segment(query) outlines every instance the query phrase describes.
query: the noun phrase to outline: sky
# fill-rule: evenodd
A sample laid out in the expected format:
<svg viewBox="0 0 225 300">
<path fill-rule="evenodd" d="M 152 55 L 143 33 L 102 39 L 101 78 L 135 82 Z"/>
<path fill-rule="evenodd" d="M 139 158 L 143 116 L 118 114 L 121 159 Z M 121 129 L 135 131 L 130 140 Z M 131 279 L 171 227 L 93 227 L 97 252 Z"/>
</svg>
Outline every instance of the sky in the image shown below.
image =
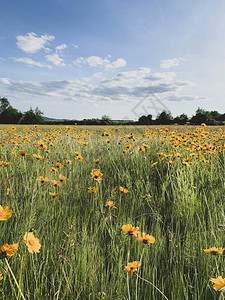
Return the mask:
<svg viewBox="0 0 225 300">
<path fill-rule="evenodd" d="M 208 110 L 215 110 L 225 114 L 225 95 L 224 91 L 225 71 L 225 2 L 221 0 L 214 1 L 204 0 L 89 0 L 8 0 L 1 3 L 0 17 L 1 21 L 0 32 L 0 97 L 7 97 L 12 106 L 23 112 L 38 107 L 48 117 L 80 120 L 86 118 L 101 118 L 104 114 L 115 120 L 137 120 L 140 116 L 151 114 L 154 118 L 164 109 L 170 111 L 174 117 L 183 113 L 191 117 L 199 107 Z"/>
</svg>

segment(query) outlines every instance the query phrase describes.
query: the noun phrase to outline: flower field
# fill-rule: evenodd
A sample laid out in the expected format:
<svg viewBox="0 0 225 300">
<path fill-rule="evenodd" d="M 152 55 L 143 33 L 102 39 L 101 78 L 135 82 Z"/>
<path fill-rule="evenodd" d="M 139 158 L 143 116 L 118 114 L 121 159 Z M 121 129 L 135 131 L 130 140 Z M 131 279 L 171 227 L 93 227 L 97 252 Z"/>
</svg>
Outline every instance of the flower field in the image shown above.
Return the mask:
<svg viewBox="0 0 225 300">
<path fill-rule="evenodd" d="M 1 187 L 0 210 L 0 299 L 116 299 L 120 300 L 147 299 L 224 299 L 223 292 L 225 288 L 224 252 L 225 244 L 225 174 L 224 165 L 225 135 L 223 127 L 209 127 L 203 126 L 135 126 L 131 127 L 75 126 L 0 126 L 0 183 Z"/>
</svg>

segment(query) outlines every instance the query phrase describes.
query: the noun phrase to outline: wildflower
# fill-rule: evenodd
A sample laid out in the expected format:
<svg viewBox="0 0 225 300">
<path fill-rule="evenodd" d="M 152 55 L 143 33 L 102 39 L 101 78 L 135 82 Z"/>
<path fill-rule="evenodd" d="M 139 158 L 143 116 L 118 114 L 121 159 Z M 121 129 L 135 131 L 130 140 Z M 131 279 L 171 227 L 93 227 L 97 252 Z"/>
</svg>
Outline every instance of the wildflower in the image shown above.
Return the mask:
<svg viewBox="0 0 225 300">
<path fill-rule="evenodd" d="M 137 268 L 141 266 L 141 262 L 136 261 L 128 263 L 127 267 L 126 265 L 124 269 L 128 274 L 128 275 L 133 276 L 133 271 L 134 273 L 137 269 Z"/>
<path fill-rule="evenodd" d="M 124 153 L 126 153 L 128 151 L 124 149 L 123 152 Z"/>
<path fill-rule="evenodd" d="M 127 225 L 123 225 L 122 228 L 123 232 L 126 234 L 136 236 L 140 233 L 139 231 L 139 227 L 134 227 L 130 224 L 125 224 Z"/>
<path fill-rule="evenodd" d="M 129 192 L 128 189 L 126 189 L 121 186 L 120 186 L 119 190 L 124 193 L 128 193 Z"/>
<path fill-rule="evenodd" d="M 207 124 L 203 123 L 202 122 L 201 127 L 206 127 L 206 125 Z"/>
<path fill-rule="evenodd" d="M 110 143 L 111 145 L 112 141 L 108 139 L 106 141 L 109 145 Z"/>
<path fill-rule="evenodd" d="M 89 187 L 88 189 L 88 193 L 92 194 L 90 193 L 96 193 L 98 190 L 98 188 L 94 187 Z"/>
<path fill-rule="evenodd" d="M 34 237 L 33 232 L 26 232 L 24 236 L 24 240 L 28 248 L 28 251 L 31 253 L 37 253 L 41 252 L 39 250 L 41 247 L 41 245 L 38 238 L 36 237 Z"/>
<path fill-rule="evenodd" d="M 66 163 L 69 165 L 73 164 L 72 163 L 72 161 L 70 160 L 66 160 Z"/>
<path fill-rule="evenodd" d="M 138 146 L 138 150 L 137 148 L 138 152 L 146 151 L 144 150 L 146 149 L 142 146 Z"/>
<path fill-rule="evenodd" d="M 3 275 L 0 271 L 0 280 L 2 280 L 3 279 Z"/>
<path fill-rule="evenodd" d="M 58 169 L 63 167 L 63 165 L 61 163 L 57 163 L 53 166 Z"/>
<path fill-rule="evenodd" d="M 100 172 L 100 169 L 93 169 L 91 173 L 93 179 L 97 181 L 99 183 L 101 183 L 103 174 Z"/>
<path fill-rule="evenodd" d="M 142 237 L 140 234 L 136 239 L 137 241 L 141 241 L 145 244 L 151 244 L 152 242 L 152 245 L 155 241 L 155 238 L 152 236 L 147 234 L 146 236 L 145 232 L 142 232 Z"/>
<path fill-rule="evenodd" d="M 52 152 L 48 149 L 47 150 L 43 150 L 45 151 L 43 152 L 50 153 Z"/>
<path fill-rule="evenodd" d="M 62 186 L 62 182 L 60 181 L 52 180 L 53 185 L 56 186 Z"/>
<path fill-rule="evenodd" d="M 6 220 L 10 218 L 12 215 L 12 210 L 9 209 L 8 206 L 4 206 L 3 208 L 0 204 L 0 221 Z"/>
<path fill-rule="evenodd" d="M 77 160 L 82 161 L 83 159 L 84 158 L 80 155 L 78 155 L 77 158 Z"/>
<path fill-rule="evenodd" d="M 129 149 L 133 146 L 132 145 L 127 143 L 124 145 L 124 148 Z"/>
<path fill-rule="evenodd" d="M 157 165 L 159 163 L 157 162 L 156 162 L 152 164 L 151 163 L 151 167 L 153 167 Z"/>
<path fill-rule="evenodd" d="M 58 169 L 57 169 L 53 167 L 52 166 L 51 171 L 58 172 Z"/>
<path fill-rule="evenodd" d="M 13 150 L 12 155 L 16 155 L 16 152 L 14 151 Z"/>
<path fill-rule="evenodd" d="M 68 178 L 65 177 L 60 174 L 59 173 L 59 177 L 61 182 L 66 181 L 68 181 Z"/>
<path fill-rule="evenodd" d="M 40 181 L 42 182 L 40 183 L 48 182 L 49 180 L 46 176 L 45 178 L 41 176 L 37 179 Z"/>
<path fill-rule="evenodd" d="M 33 154 L 33 158 L 34 157 L 39 160 L 43 160 L 45 158 L 42 156 L 38 156 L 40 155 Z"/>
<path fill-rule="evenodd" d="M 51 192 L 49 192 L 49 195 L 53 197 L 55 197 L 59 196 L 59 193 Z"/>
<path fill-rule="evenodd" d="M 210 281 L 212 281 L 214 283 L 213 287 L 216 291 L 220 291 L 225 292 L 225 278 L 222 278 L 222 276 L 218 276 L 218 278 L 211 278 Z"/>
<path fill-rule="evenodd" d="M 75 152 L 74 155 L 78 156 L 81 155 L 79 152 Z"/>
<path fill-rule="evenodd" d="M 22 157 L 28 155 L 27 152 L 27 150 L 20 150 L 17 152 L 17 156 Z"/>
<path fill-rule="evenodd" d="M 10 188 L 7 188 L 7 193 L 6 191 L 7 196 L 8 196 L 10 192 Z"/>
<path fill-rule="evenodd" d="M 97 164 L 98 163 L 100 162 L 100 159 L 96 159 L 92 161 Z"/>
<path fill-rule="evenodd" d="M 4 258 L 6 256 L 11 257 L 15 254 L 14 253 L 13 251 L 17 251 L 18 249 L 18 243 L 10 245 L 7 244 L 4 244 L 0 249 L 0 255 L 1 259 L 2 257 Z"/>
<path fill-rule="evenodd" d="M 219 248 L 213 247 L 209 249 L 204 249 L 202 250 L 206 253 L 217 254 L 222 254 L 225 249 L 223 248 Z"/>
<path fill-rule="evenodd" d="M 107 201 L 105 205 L 106 206 L 113 207 L 115 205 L 113 201 Z"/>
<path fill-rule="evenodd" d="M 142 196 L 142 198 L 151 198 L 153 197 L 148 194 L 144 194 L 146 195 Z"/>
</svg>

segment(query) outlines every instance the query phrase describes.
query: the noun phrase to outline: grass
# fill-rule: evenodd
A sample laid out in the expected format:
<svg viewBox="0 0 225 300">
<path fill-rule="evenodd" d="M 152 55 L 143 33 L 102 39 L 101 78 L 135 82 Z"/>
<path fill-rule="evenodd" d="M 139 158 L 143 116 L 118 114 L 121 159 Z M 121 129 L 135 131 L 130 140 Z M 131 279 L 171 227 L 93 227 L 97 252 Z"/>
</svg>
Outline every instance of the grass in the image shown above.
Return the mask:
<svg viewBox="0 0 225 300">
<path fill-rule="evenodd" d="M 212 255 L 204 253 L 203 249 L 224 246 L 225 217 L 224 212 L 225 189 L 224 180 L 224 133 L 222 127 L 158 127 L 84 127 L 0 126 L 2 151 L 0 160 L 13 164 L 0 167 L 1 205 L 14 210 L 11 218 L 0 223 L 1 229 L 0 245 L 19 243 L 19 249 L 13 257 L 7 259 L 25 299 L 135 299 L 224 299 L 222 293 L 214 291 L 210 278 L 220 276 L 224 277 L 224 255 Z M 0 260 L 0 270 L 3 274 L 0 292 L 0 299 L 22 299 L 5 261 Z M 129 223 L 140 227 L 140 231 L 155 236 L 155 244 L 147 245 L 122 232 L 122 226 Z M 33 228 L 42 245 L 39 253 L 30 254 L 23 240 L 24 233 Z M 133 261 L 141 261 L 141 265 L 131 278 L 124 270 L 125 265 Z M 101 185 L 91 178 L 92 169 L 100 169 L 104 176 Z M 59 180 L 59 173 L 69 179 L 60 187 L 54 187 L 51 180 Z M 51 169 L 58 161 L 64 166 L 56 172 Z M 26 150 L 29 155 L 22 157 L 17 156 L 18 150 Z M 138 152 L 137 147 L 144 144 L 150 145 L 142 152 Z M 40 139 L 47 145 L 46 149 L 37 148 Z M 114 201 L 115 208 L 105 207 L 106 201 Z M 88 187 L 97 187 L 98 191 L 92 194 L 88 193 Z M 49 178 L 49 182 L 42 183 L 37 179 L 41 176 Z M 119 191 L 120 185 L 130 191 L 126 194 Z M 59 197 L 51 197 L 48 192 L 59 192 Z M 33 154 L 44 156 L 43 160 L 34 159 Z M 123 153 L 126 142 L 133 146 Z M 75 152 L 81 153 L 82 161 L 77 160 Z M 92 161 L 100 158 L 99 165 Z M 177 153 L 181 153 L 182 157 L 173 157 Z M 142 198 L 146 193 L 152 197 Z M 71 160 L 72 164 L 67 164 L 65 160 Z M 189 159 L 185 165 L 183 158 Z M 107 138 L 113 143 L 106 143 Z M 151 168 L 154 162 L 159 163 Z M 81 142 L 89 142 L 86 146 Z M 44 151 L 50 149 L 50 154 Z"/>
</svg>

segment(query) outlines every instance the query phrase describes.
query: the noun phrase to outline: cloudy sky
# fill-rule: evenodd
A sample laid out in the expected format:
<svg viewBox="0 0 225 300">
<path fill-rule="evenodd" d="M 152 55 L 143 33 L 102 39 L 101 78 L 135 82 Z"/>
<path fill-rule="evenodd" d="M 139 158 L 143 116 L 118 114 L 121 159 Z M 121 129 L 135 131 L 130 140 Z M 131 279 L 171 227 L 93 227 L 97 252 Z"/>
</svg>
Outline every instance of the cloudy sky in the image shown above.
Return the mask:
<svg viewBox="0 0 225 300">
<path fill-rule="evenodd" d="M 1 21 L 0 32 L 0 97 L 7 97 L 12 105 L 22 112 L 37 107 L 48 117 L 77 119 L 90 118 L 101 118 L 104 114 L 114 119 L 135 119 L 144 114 L 151 114 L 155 117 L 163 109 L 170 110 L 174 116 L 184 112 L 190 116 L 200 107 L 209 110 L 216 110 L 225 113 L 225 95 L 224 91 L 225 69 L 225 0 L 212 1 L 208 0 L 102 0 L 8 0 L 1 3 L 0 17 Z"/>
</svg>

